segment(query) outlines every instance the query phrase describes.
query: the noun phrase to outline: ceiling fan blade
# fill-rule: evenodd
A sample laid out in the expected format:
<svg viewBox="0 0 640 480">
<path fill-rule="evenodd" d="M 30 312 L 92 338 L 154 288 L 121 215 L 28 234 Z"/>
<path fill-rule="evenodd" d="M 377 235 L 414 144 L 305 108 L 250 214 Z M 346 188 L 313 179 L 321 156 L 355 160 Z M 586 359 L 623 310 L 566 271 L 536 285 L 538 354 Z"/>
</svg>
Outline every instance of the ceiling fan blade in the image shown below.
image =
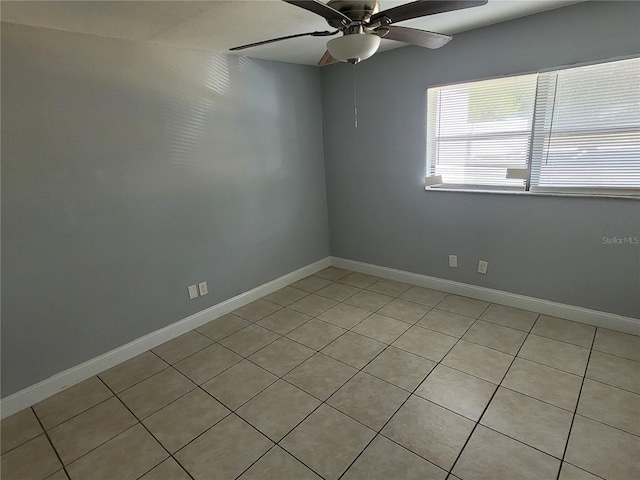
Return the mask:
<svg viewBox="0 0 640 480">
<path fill-rule="evenodd" d="M 264 41 L 249 44 L 230 48 L 230 51 L 236 51 L 258 46 L 289 39 L 301 37 L 306 36 L 315 36 L 315 37 L 335 35 L 339 31 L 337 30 L 335 31 L 322 31 L 310 32 L 280 37 Z"/>
<path fill-rule="evenodd" d="M 451 11 L 480 6 L 486 4 L 488 0 L 453 1 L 419 0 L 382 11 L 372 16 L 369 23 L 373 24 L 377 21 L 387 18 L 391 23 L 395 23 L 415 18 Z"/>
<path fill-rule="evenodd" d="M 339 11 L 318 0 L 283 0 L 285 2 L 299 7 L 321 16 L 328 21 L 336 21 L 346 26 L 351 23 L 351 19 Z"/>
<path fill-rule="evenodd" d="M 402 42 L 432 49 L 436 49 L 441 47 L 454 38 L 452 36 L 416 29 L 397 26 L 389 26 L 387 27 L 383 27 L 379 30 L 388 30 L 388 33 L 384 34 L 383 38 Z"/>
<path fill-rule="evenodd" d="M 330 54 L 328 50 L 324 52 L 324 54 L 319 61 L 317 65 L 320 66 L 328 65 L 334 63 L 335 63 L 339 60 L 337 60 Z"/>
</svg>

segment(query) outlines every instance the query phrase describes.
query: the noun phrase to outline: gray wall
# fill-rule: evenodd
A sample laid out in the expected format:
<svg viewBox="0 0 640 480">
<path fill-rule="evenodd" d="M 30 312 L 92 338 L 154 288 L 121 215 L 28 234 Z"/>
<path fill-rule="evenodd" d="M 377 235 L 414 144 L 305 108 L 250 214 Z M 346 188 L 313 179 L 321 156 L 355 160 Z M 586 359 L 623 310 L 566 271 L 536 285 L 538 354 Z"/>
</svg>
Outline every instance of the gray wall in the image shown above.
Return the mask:
<svg viewBox="0 0 640 480">
<path fill-rule="evenodd" d="M 379 54 L 357 66 L 359 126 L 354 130 L 352 112 L 353 98 L 351 65 L 340 64 L 322 69 L 325 157 L 332 255 L 365 262 L 632 317 L 640 318 L 640 245 L 602 245 L 602 237 L 640 236 L 640 202 L 631 200 L 571 198 L 465 193 L 425 192 L 425 90 L 430 86 L 494 77 L 619 56 L 636 55 L 640 52 L 640 2 L 588 2 L 456 35 L 450 44 L 436 51 L 410 47 Z M 487 276 L 476 273 L 479 258 L 490 262 Z M 448 254 L 458 254 L 459 269 L 448 268 Z"/>
<path fill-rule="evenodd" d="M 3 397 L 141 336 L 329 255 L 328 227 L 323 157 L 320 73 L 316 68 L 250 60 L 14 25 L 2 24 L 2 392 Z M 207 280 L 210 295 L 188 301 L 187 285 Z"/>
</svg>

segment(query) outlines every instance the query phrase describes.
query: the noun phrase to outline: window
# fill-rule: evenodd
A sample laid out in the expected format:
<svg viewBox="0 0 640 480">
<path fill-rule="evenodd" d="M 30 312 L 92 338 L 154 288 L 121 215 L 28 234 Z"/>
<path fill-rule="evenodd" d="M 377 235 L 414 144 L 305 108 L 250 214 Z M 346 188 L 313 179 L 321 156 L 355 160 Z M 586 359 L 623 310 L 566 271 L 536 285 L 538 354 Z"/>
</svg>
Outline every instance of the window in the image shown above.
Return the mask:
<svg viewBox="0 0 640 480">
<path fill-rule="evenodd" d="M 470 189 L 640 196 L 640 58 L 569 69 L 432 88 L 427 91 L 427 188 Z"/>
</svg>

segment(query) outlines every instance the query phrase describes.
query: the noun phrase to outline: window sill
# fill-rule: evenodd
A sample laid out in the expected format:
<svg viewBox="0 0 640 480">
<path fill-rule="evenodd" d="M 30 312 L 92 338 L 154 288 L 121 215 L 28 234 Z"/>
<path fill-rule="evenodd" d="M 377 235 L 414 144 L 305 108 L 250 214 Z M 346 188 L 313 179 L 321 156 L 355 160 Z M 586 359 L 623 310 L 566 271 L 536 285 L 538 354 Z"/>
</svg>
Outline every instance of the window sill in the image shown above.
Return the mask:
<svg viewBox="0 0 640 480">
<path fill-rule="evenodd" d="M 477 188 L 461 188 L 433 187 L 425 187 L 425 191 L 432 192 L 436 191 L 462 193 L 475 193 L 505 195 L 514 195 L 540 197 L 560 197 L 583 198 L 623 199 L 640 201 L 640 196 L 634 195 L 618 195 L 611 193 L 605 193 L 601 194 L 581 192 L 571 193 L 549 192 L 534 192 L 519 190 L 511 190 L 507 189 L 501 190 L 496 190 Z"/>
</svg>

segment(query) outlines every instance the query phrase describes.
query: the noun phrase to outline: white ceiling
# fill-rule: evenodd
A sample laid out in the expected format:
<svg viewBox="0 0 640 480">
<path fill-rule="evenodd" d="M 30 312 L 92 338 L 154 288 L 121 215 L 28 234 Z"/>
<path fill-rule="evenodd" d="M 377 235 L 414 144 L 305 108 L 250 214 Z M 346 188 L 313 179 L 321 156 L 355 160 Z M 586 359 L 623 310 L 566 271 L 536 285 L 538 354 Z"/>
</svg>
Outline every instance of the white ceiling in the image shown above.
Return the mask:
<svg viewBox="0 0 640 480">
<path fill-rule="evenodd" d="M 83 1 L 1 1 L 1 21 L 136 41 L 226 53 L 230 47 L 293 34 L 330 29 L 324 19 L 305 10 L 278 0 L 180 1 L 105 1 L 101 0 Z M 451 34 L 579 2 L 575 0 L 489 0 L 488 5 L 402 22 L 404 26 Z M 326 38 L 303 37 L 245 50 L 241 53 L 249 57 L 311 65 L 315 65 L 325 50 Z M 411 0 L 381 0 L 381 10 L 411 1 Z M 390 40 L 383 40 L 380 50 L 386 50 L 406 45 Z"/>
</svg>

